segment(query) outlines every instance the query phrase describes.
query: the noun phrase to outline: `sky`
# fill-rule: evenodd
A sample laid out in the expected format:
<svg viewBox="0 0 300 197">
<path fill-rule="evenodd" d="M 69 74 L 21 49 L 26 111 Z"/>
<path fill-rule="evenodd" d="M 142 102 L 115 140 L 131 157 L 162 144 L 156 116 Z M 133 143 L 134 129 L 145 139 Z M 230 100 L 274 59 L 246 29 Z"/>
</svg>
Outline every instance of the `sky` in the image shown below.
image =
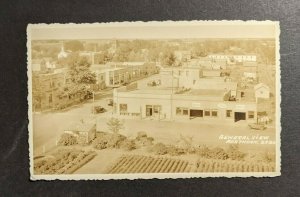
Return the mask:
<svg viewBox="0 0 300 197">
<path fill-rule="evenodd" d="M 29 39 L 34 40 L 44 40 L 55 39 L 59 40 L 64 39 L 173 39 L 196 38 L 275 38 L 278 32 L 278 28 L 279 26 L 277 22 L 256 22 L 252 21 L 250 22 L 234 21 L 236 22 L 229 21 L 191 22 L 138 22 L 132 23 L 128 22 L 116 23 L 78 24 L 30 24 L 27 29 Z"/>
</svg>

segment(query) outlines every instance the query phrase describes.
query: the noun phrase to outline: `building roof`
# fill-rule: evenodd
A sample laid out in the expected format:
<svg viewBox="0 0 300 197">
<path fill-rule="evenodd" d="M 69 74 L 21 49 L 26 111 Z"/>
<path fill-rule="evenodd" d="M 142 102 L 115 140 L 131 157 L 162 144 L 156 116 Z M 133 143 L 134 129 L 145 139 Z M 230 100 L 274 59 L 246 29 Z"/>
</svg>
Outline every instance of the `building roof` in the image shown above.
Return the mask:
<svg viewBox="0 0 300 197">
<path fill-rule="evenodd" d="M 132 91 L 129 92 L 135 94 L 144 94 L 161 95 L 168 95 L 172 94 L 172 88 L 160 88 L 154 87 L 156 88 L 152 88 L 148 87 L 150 88 L 136 89 Z M 175 89 L 174 87 L 173 93 L 175 93 Z"/>
<path fill-rule="evenodd" d="M 107 62 L 106 65 L 113 66 L 136 66 L 145 64 L 145 62 Z"/>
<path fill-rule="evenodd" d="M 255 84 L 254 89 L 255 91 L 263 87 L 264 88 L 268 90 L 270 89 L 266 84 L 260 83 L 256 85 Z"/>
<path fill-rule="evenodd" d="M 243 64 L 243 66 L 250 67 L 256 67 L 257 65 L 257 63 L 252 61 L 244 61 Z"/>
<path fill-rule="evenodd" d="M 235 82 L 228 81 L 226 82 L 214 79 L 215 78 L 201 78 L 196 81 L 196 85 L 197 89 L 203 89 L 220 90 L 236 90 L 237 88 L 237 83 Z"/>
<path fill-rule="evenodd" d="M 189 92 L 190 95 L 205 96 L 212 96 L 223 97 L 225 92 L 222 90 L 218 90 L 202 89 L 198 89 L 196 90 L 194 89 Z"/>
</svg>

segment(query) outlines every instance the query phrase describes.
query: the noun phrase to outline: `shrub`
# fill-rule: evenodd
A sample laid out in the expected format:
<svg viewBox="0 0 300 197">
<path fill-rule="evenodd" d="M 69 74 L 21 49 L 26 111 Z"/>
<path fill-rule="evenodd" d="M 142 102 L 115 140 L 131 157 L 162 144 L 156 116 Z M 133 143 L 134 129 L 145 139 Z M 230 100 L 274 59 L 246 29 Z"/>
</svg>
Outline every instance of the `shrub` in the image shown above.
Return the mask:
<svg viewBox="0 0 300 197">
<path fill-rule="evenodd" d="M 263 161 L 270 163 L 271 162 L 275 162 L 276 158 L 276 156 L 274 152 L 264 152 L 263 157 Z"/>
<path fill-rule="evenodd" d="M 196 153 L 201 157 L 208 158 L 210 158 L 211 153 L 210 152 L 211 150 L 206 146 L 200 146 L 200 147 L 196 149 Z"/>
<path fill-rule="evenodd" d="M 246 154 L 240 151 L 239 150 L 239 146 L 237 145 L 230 145 L 227 151 L 228 157 L 233 160 L 243 160 L 245 158 Z"/>
<path fill-rule="evenodd" d="M 135 139 L 135 143 L 139 146 L 148 146 L 153 144 L 154 138 L 152 137 L 148 137 L 146 133 L 147 132 L 141 131 L 139 133 L 138 131 L 137 137 Z"/>
<path fill-rule="evenodd" d="M 228 155 L 224 149 L 217 147 L 215 148 L 214 148 L 210 151 L 211 157 L 211 158 L 224 160 L 228 159 Z"/>
<path fill-rule="evenodd" d="M 119 145 L 119 148 L 127 150 L 132 150 L 136 149 L 136 145 L 134 141 L 135 140 L 130 140 L 126 139 L 126 140 L 121 141 Z"/>
<path fill-rule="evenodd" d="M 173 156 L 177 156 L 179 155 L 186 154 L 187 152 L 187 150 L 183 148 L 181 148 L 174 146 L 169 146 L 167 151 L 168 151 L 169 154 Z"/>
<path fill-rule="evenodd" d="M 119 148 L 120 143 L 125 140 L 128 139 L 124 136 L 119 134 L 114 134 L 112 135 L 111 135 L 107 145 L 109 149 L 110 148 Z"/>
<path fill-rule="evenodd" d="M 104 133 L 98 133 L 97 132 L 96 137 L 92 143 L 94 148 L 99 149 L 114 148 L 118 148 L 120 143 L 125 140 L 126 140 L 126 137 L 122 135 L 118 134 Z"/>
<path fill-rule="evenodd" d="M 103 136 L 104 137 L 96 137 L 96 138 L 93 142 L 93 144 L 92 142 L 94 148 L 99 149 L 99 150 L 108 148 L 108 145 L 109 139 Z"/>
<path fill-rule="evenodd" d="M 59 145 L 68 146 L 73 145 L 78 143 L 76 137 L 70 134 L 66 133 L 65 133 L 63 134 L 62 134 L 60 139 L 58 143 Z"/>
<path fill-rule="evenodd" d="M 168 148 L 165 144 L 161 143 L 159 143 L 155 144 L 152 148 L 152 151 L 156 154 L 160 155 L 164 155 L 168 153 Z"/>
</svg>

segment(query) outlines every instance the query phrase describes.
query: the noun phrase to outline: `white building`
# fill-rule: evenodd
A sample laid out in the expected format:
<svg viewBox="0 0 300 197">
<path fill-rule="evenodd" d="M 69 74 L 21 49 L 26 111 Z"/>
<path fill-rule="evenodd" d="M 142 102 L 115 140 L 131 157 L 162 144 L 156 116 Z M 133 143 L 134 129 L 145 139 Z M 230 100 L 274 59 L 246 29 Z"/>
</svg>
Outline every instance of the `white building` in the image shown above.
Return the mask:
<svg viewBox="0 0 300 197">
<path fill-rule="evenodd" d="M 256 62 L 256 55 L 232 55 L 216 54 L 212 54 L 207 56 L 210 58 L 216 60 L 226 60 L 228 61 L 233 59 L 234 61 L 239 62 Z"/>
<path fill-rule="evenodd" d="M 64 47 L 62 44 L 61 50 L 58 54 L 58 59 L 66 58 L 68 55 L 68 54 L 69 53 L 65 52 Z"/>
<path fill-rule="evenodd" d="M 262 83 L 260 83 L 254 86 L 254 87 L 256 102 L 258 99 L 259 98 L 269 99 L 270 97 L 270 88 L 266 85 Z"/>
</svg>

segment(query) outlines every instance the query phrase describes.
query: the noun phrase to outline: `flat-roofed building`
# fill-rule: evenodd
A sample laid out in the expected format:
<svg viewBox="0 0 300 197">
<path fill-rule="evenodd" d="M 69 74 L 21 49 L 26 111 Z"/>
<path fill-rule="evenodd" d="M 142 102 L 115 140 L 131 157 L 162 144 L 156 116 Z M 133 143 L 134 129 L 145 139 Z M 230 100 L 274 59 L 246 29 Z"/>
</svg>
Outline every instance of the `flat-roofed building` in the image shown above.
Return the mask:
<svg viewBox="0 0 300 197">
<path fill-rule="evenodd" d="M 194 70 L 184 69 L 163 69 L 160 75 L 161 84 L 159 86 L 144 88 L 146 87 L 128 90 L 124 88 L 119 89 L 114 92 L 115 113 L 119 116 L 132 117 L 137 117 L 143 119 L 148 118 L 162 120 L 171 120 L 184 118 L 189 119 L 197 118 L 206 119 L 213 119 L 211 118 L 233 121 L 245 120 L 250 122 L 255 121 L 256 113 L 257 112 L 255 99 L 246 99 L 244 94 L 242 100 L 237 93 L 237 82 L 226 81 L 223 77 L 206 77 L 199 76 L 199 73 Z M 254 97 L 254 95 L 247 94 L 247 97 Z"/>
<path fill-rule="evenodd" d="M 65 73 L 63 72 L 53 72 L 49 73 L 45 73 L 33 74 L 32 79 L 32 83 L 33 111 L 41 111 L 54 108 L 60 101 L 59 94 L 59 89 L 65 85 Z"/>
<path fill-rule="evenodd" d="M 142 89 L 138 89 L 127 91 L 125 88 L 114 91 L 114 104 L 115 108 L 114 111 L 115 115 L 124 118 L 152 119 L 161 120 L 169 120 L 192 119 L 199 118 L 199 120 L 204 120 L 206 119 L 236 122 L 244 119 L 247 122 L 255 122 L 257 109 L 256 102 L 248 102 L 228 101 L 227 98 L 228 91 L 222 90 L 198 89 L 199 90 L 186 89 L 178 91 L 180 89 L 170 88 L 159 88 Z"/>
<path fill-rule="evenodd" d="M 233 60 L 237 62 L 256 62 L 257 60 L 257 59 L 256 55 L 247 54 L 243 55 L 234 55 L 218 54 L 211 54 L 209 55 L 208 56 L 208 57 L 213 59 L 216 60 L 225 60 L 229 61 Z"/>
<path fill-rule="evenodd" d="M 95 65 L 95 64 L 90 67 L 91 70 L 96 73 L 97 79 L 97 84 L 102 84 L 104 80 L 106 88 L 107 87 L 117 87 L 145 77 L 158 73 L 158 68 L 155 63 L 149 62 L 150 63 L 140 62 L 109 62 L 106 64 L 101 64 Z"/>
</svg>

